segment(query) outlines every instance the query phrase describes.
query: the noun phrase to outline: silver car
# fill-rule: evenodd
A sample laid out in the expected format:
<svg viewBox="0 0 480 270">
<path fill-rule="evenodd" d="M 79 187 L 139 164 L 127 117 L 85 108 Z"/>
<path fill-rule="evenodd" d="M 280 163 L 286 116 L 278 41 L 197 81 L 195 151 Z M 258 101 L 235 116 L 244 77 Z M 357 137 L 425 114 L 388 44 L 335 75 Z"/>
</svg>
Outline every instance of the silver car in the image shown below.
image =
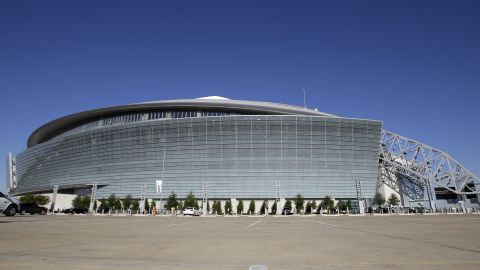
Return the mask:
<svg viewBox="0 0 480 270">
<path fill-rule="evenodd" d="M 2 213 L 6 215 L 7 216 L 14 216 L 18 210 L 18 202 L 15 200 L 0 192 L 0 213 Z"/>
</svg>

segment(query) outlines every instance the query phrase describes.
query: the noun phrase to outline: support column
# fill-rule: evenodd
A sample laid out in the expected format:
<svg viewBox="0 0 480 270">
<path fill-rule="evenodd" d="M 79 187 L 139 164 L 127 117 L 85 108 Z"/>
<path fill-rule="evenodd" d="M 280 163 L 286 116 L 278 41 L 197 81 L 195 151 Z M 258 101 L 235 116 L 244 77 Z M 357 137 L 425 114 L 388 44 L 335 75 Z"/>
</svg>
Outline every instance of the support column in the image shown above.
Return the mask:
<svg viewBox="0 0 480 270">
<path fill-rule="evenodd" d="M 16 161 L 12 154 L 13 153 L 8 153 L 7 162 L 7 174 L 8 188 L 8 192 L 9 192 L 13 191 L 16 187 L 17 186 L 16 173 Z"/>
<path fill-rule="evenodd" d="M 465 205 L 467 197 L 466 199 L 466 195 L 462 194 L 463 195 L 460 195 L 462 199 L 461 203 L 460 204 L 461 209 L 463 213 L 467 213 L 466 205 Z"/>
<path fill-rule="evenodd" d="M 56 185 L 53 187 L 52 202 L 51 200 L 50 212 L 54 213 L 55 207 L 56 198 L 58 191 L 58 185 Z"/>
<path fill-rule="evenodd" d="M 403 179 L 399 179 L 398 176 L 399 175 L 395 175 L 396 180 L 399 191 L 400 202 L 402 207 L 405 206 L 404 196 L 403 187 Z"/>
<path fill-rule="evenodd" d="M 96 183 L 92 185 L 90 201 L 89 209 L 89 213 L 92 214 L 93 214 L 94 210 L 94 206 L 96 199 L 96 195 L 97 185 Z"/>
<path fill-rule="evenodd" d="M 143 214 L 145 210 L 145 206 L 146 192 L 147 188 L 145 183 L 143 184 L 142 185 L 142 191 L 140 203 L 140 212 Z"/>
<path fill-rule="evenodd" d="M 430 207 L 432 212 L 435 213 L 436 211 L 436 199 L 434 190 L 429 180 L 425 180 L 425 184 L 428 197 Z"/>
</svg>

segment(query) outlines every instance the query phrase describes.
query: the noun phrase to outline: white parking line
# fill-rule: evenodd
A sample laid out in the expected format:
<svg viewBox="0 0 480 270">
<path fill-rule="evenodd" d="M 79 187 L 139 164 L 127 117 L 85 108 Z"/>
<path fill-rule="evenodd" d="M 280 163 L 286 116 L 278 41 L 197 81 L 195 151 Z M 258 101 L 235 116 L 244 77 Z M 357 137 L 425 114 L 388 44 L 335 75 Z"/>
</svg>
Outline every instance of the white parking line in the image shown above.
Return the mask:
<svg viewBox="0 0 480 270">
<path fill-rule="evenodd" d="M 249 268 L 249 270 L 268 270 L 268 267 L 265 265 L 251 265 Z"/>
<path fill-rule="evenodd" d="M 265 219 L 263 218 L 253 223 L 248 226 L 247 225 L 247 229 L 248 229 L 263 221 Z"/>
<path fill-rule="evenodd" d="M 331 224 L 323 222 L 310 220 L 305 218 L 302 218 L 305 220 L 309 222 L 316 223 L 328 226 L 334 227 L 338 227 L 338 225 Z"/>
<path fill-rule="evenodd" d="M 213 220 L 203 221 L 196 221 L 188 222 L 178 223 L 166 225 L 168 226 L 171 227 L 169 226 L 174 226 L 185 225 L 192 224 L 205 223 L 215 221 L 215 219 L 211 219 Z"/>
</svg>

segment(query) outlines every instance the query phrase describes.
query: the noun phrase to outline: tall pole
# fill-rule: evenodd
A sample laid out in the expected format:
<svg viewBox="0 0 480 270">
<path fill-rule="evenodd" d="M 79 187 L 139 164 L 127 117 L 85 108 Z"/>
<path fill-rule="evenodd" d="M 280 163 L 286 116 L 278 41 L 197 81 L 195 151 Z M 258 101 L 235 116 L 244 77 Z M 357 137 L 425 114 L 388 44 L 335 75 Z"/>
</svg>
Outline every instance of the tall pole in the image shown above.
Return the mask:
<svg viewBox="0 0 480 270">
<path fill-rule="evenodd" d="M 275 193 L 276 209 L 275 208 L 276 215 L 281 215 L 281 211 L 279 211 L 281 208 L 280 203 L 281 205 L 281 195 L 280 182 L 276 180 L 275 183 Z"/>
<path fill-rule="evenodd" d="M 365 203 L 362 192 L 361 188 L 361 184 L 360 180 L 355 180 L 355 184 L 357 195 L 358 204 L 359 208 L 359 214 L 365 214 Z"/>
<path fill-rule="evenodd" d="M 306 109 L 307 108 L 306 105 L 306 92 L 305 88 L 301 88 L 303 89 L 304 99 L 304 108 Z"/>
<path fill-rule="evenodd" d="M 204 181 L 202 185 L 203 187 L 202 207 L 202 216 L 204 216 L 208 215 L 208 182 Z"/>
<path fill-rule="evenodd" d="M 164 183 L 164 167 L 166 155 L 166 146 L 162 146 L 163 150 L 162 168 L 161 178 L 162 180 L 162 186 Z M 160 192 L 160 207 L 159 207 L 161 212 L 163 212 L 163 187 L 162 190 Z"/>
<path fill-rule="evenodd" d="M 147 187 L 145 183 L 143 183 L 142 186 L 142 191 L 140 205 L 140 212 L 143 214 L 147 214 L 143 211 L 145 211 L 145 205 L 146 193 Z"/>
</svg>

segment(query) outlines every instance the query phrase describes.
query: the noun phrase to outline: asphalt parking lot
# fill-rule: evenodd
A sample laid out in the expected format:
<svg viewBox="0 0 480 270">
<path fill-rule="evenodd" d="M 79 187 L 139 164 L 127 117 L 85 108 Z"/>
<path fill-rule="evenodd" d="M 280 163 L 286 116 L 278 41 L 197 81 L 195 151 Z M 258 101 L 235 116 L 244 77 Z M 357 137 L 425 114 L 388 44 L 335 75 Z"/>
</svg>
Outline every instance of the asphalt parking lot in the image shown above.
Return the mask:
<svg viewBox="0 0 480 270">
<path fill-rule="evenodd" d="M 264 266 L 269 269 L 474 269 L 480 269 L 480 215 L 440 215 L 372 216 L 244 217 L 158 217 L 59 215 L 53 216 L 20 216 L 10 217 L 0 216 L 0 269 L 240 269 L 248 269 L 254 265 Z"/>
</svg>

